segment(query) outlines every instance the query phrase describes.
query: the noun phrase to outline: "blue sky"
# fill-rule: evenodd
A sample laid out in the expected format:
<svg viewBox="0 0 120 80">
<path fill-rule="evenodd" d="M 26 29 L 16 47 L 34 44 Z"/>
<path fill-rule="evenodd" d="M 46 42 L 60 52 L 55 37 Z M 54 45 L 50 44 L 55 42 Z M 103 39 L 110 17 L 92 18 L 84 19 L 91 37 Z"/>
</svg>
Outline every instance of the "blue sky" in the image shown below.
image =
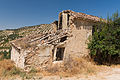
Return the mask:
<svg viewBox="0 0 120 80">
<path fill-rule="evenodd" d="M 81 12 L 84 13 L 101 17 L 106 18 L 107 14 L 107 13 L 111 14 L 118 10 L 119 12 L 120 10 L 120 0 L 0 0 L 0 30 L 2 29 L 15 28 L 27 26 L 37 25 L 42 24 L 47 24 L 53 22 L 54 20 L 58 20 L 58 15 L 62 10 L 66 10 L 69 9 L 77 12 Z"/>
</svg>

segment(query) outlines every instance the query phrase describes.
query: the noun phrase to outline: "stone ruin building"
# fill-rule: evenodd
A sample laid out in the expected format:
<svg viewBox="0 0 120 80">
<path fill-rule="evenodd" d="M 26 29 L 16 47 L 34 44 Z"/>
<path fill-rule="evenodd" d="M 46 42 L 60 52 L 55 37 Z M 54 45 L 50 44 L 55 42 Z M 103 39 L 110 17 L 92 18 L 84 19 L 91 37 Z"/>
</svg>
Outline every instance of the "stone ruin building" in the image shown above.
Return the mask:
<svg viewBox="0 0 120 80">
<path fill-rule="evenodd" d="M 66 11 L 62 11 L 59 15 L 59 19 L 58 22 L 56 22 L 52 23 L 48 30 L 45 32 L 40 34 L 27 36 L 23 38 L 18 39 L 11 42 L 12 47 L 11 54 L 11 60 L 14 61 L 15 65 L 18 67 L 25 69 L 25 68 L 34 66 L 35 67 L 45 67 L 48 65 L 58 62 L 63 62 L 68 59 L 71 57 L 69 56 L 83 56 L 88 54 L 89 52 L 89 50 L 87 48 L 88 39 L 92 34 L 92 29 L 94 25 L 100 21 L 100 18 L 96 17 L 97 16 L 88 15 L 83 13 L 79 13 L 69 10 L 64 10 Z M 47 29 L 47 28 L 48 27 L 44 28 Z"/>
</svg>

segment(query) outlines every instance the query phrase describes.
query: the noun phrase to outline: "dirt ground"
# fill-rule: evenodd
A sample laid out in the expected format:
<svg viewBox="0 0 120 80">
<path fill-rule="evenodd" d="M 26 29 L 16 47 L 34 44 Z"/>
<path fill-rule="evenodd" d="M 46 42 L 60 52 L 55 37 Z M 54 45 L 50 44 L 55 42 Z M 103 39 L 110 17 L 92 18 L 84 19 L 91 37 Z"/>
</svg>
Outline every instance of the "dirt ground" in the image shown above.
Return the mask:
<svg viewBox="0 0 120 80">
<path fill-rule="evenodd" d="M 26 80 L 120 80 L 120 68 L 118 67 L 110 67 L 106 68 L 106 70 L 99 72 L 93 75 L 83 74 L 85 75 L 79 75 L 79 74 L 75 76 L 71 77 L 67 77 L 57 76 L 43 76 L 45 77 L 41 76 L 34 76 L 33 78 L 29 79 L 23 79 Z M 24 80 L 20 77 L 13 77 L 8 79 L 7 77 L 7 79 L 1 78 L 0 80 Z"/>
<path fill-rule="evenodd" d="M 78 76 L 80 75 L 73 77 L 65 77 L 53 76 L 49 77 L 49 76 L 44 77 L 41 79 L 37 79 L 40 80 L 120 80 L 120 68 L 111 68 L 113 69 L 109 69 L 105 71 L 97 73 L 96 75 L 88 75 L 84 76 L 86 75 L 82 76 Z"/>
</svg>

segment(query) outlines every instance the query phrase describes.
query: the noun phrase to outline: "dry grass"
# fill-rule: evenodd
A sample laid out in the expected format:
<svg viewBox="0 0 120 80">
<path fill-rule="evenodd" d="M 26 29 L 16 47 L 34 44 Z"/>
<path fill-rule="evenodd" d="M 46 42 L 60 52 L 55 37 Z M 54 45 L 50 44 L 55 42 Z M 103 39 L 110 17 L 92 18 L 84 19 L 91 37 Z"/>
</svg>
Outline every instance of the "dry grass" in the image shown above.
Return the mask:
<svg viewBox="0 0 120 80">
<path fill-rule="evenodd" d="M 52 66 L 47 68 L 47 69 L 43 71 L 39 71 L 41 73 L 42 72 L 44 76 L 45 74 L 45 76 L 48 75 L 46 76 L 52 75 L 56 75 L 68 77 L 66 76 L 73 76 L 79 74 L 87 74 L 88 75 L 95 74 L 101 70 L 102 70 L 104 69 L 100 66 L 95 65 L 94 62 L 86 60 L 85 58 L 70 58 L 68 61 L 64 62 L 61 66 L 57 65 Z"/>
<path fill-rule="evenodd" d="M 78 74 L 81 75 L 81 76 L 94 74 L 101 70 L 103 70 L 103 67 L 97 65 L 93 62 L 84 58 L 77 58 L 73 57 L 75 58 L 71 58 L 60 65 L 56 64 L 48 67 L 44 70 L 37 70 L 34 68 L 31 69 L 30 72 L 25 72 L 21 70 L 20 69 L 15 67 L 12 61 L 8 60 L 4 60 L 0 61 L 0 77 L 5 77 L 6 79 L 7 80 L 7 78 L 16 77 L 21 77 L 23 79 L 30 79 L 34 77 L 35 75 L 38 76 L 36 75 L 41 76 L 39 75 L 46 76 L 57 75 L 62 77 L 66 77 L 78 75 Z"/>
<path fill-rule="evenodd" d="M 23 79 L 30 79 L 37 73 L 36 69 L 32 68 L 29 73 L 26 72 L 21 69 L 18 68 L 14 66 L 14 64 L 11 60 L 5 59 L 1 61 L 0 62 L 0 77 L 1 77 L 7 80 L 8 79 L 14 77 L 14 78 L 17 77 L 21 77 Z"/>
<path fill-rule="evenodd" d="M 120 68 L 120 64 L 114 64 L 109 67 L 113 68 Z"/>
<path fill-rule="evenodd" d="M 10 71 L 14 66 L 12 61 L 4 59 L 5 60 L 0 61 L 0 76 L 4 75 L 4 71 Z"/>
<path fill-rule="evenodd" d="M 19 75 L 24 76 L 25 73 L 21 71 L 23 70 L 20 69 L 15 67 L 13 62 L 10 60 L 5 59 L 1 61 L 0 62 L 0 75 L 1 77 L 12 76 Z"/>
<path fill-rule="evenodd" d="M 26 72 L 24 72 L 18 68 L 15 67 L 12 61 L 8 60 L 4 60 L 0 61 L 0 76 L 6 76 L 4 77 L 9 76 L 13 76 L 17 75 L 23 77 L 23 78 L 27 77 L 25 78 L 30 78 L 34 75 L 37 74 L 37 75 L 41 75 L 41 74 L 45 76 L 57 75 L 65 77 L 73 76 L 78 74 L 82 75 L 86 75 L 86 74 L 88 75 L 95 74 L 101 70 L 104 70 L 102 69 L 106 67 L 95 65 L 97 64 L 93 64 L 95 63 L 91 61 L 84 58 L 77 58 L 73 57 L 75 58 L 68 58 L 70 59 L 66 61 L 60 65 L 56 64 L 48 67 L 44 70 L 37 70 L 33 68 L 30 72 L 26 74 Z M 31 75 L 32 73 L 32 76 Z"/>
</svg>

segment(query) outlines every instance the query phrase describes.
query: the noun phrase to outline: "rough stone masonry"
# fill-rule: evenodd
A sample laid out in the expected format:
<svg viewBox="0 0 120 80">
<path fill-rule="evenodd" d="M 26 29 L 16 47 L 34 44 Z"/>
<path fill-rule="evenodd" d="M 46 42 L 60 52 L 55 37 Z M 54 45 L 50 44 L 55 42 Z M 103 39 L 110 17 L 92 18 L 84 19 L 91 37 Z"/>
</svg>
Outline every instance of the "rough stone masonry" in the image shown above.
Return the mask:
<svg viewBox="0 0 120 80">
<path fill-rule="evenodd" d="M 79 57 L 83 56 L 88 55 L 89 51 L 87 48 L 88 39 L 92 34 L 92 29 L 94 25 L 98 23 L 98 22 L 102 20 L 100 18 L 95 16 L 89 15 L 82 13 L 75 12 L 70 10 L 64 10 L 66 11 L 62 11 L 59 15 L 59 19 L 58 22 L 54 22 L 50 24 L 49 29 L 49 30 L 44 33 L 32 35 L 22 38 L 15 40 L 11 42 L 12 47 L 11 54 L 11 60 L 14 61 L 14 62 L 16 66 L 21 68 L 26 69 L 30 67 L 41 68 L 43 68 L 49 65 L 61 62 L 61 63 L 70 58 L 70 56 L 74 56 L 72 55 Z M 105 21 L 103 18 L 102 21 Z"/>
</svg>

